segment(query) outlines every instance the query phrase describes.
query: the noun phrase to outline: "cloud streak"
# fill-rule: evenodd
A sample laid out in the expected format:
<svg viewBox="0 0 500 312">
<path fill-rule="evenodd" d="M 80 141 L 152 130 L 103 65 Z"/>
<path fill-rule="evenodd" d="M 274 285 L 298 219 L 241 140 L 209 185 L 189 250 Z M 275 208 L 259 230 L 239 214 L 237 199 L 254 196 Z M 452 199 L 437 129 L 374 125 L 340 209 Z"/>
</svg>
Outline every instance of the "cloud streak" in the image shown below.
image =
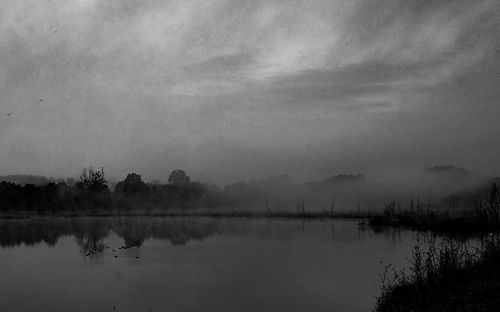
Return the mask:
<svg viewBox="0 0 500 312">
<path fill-rule="evenodd" d="M 497 85 L 499 81 L 499 4 L 495 1 L 398 1 L 394 0 L 356 1 L 132 1 L 7 1 L 0 3 L 0 107 L 3 112 L 12 112 L 12 118 L 0 119 L 0 165 L 5 173 L 25 172 L 52 175 L 75 175 L 80 167 L 92 164 L 109 168 L 111 175 L 121 176 L 135 169 L 151 179 L 164 177 L 170 170 L 181 167 L 218 182 L 227 182 L 238 178 L 289 172 L 304 176 L 314 176 L 346 171 L 375 173 L 392 166 L 430 166 L 429 162 L 455 163 L 495 175 L 500 169 L 494 160 L 500 154 L 485 137 L 500 134 L 492 116 L 499 113 Z"/>
</svg>

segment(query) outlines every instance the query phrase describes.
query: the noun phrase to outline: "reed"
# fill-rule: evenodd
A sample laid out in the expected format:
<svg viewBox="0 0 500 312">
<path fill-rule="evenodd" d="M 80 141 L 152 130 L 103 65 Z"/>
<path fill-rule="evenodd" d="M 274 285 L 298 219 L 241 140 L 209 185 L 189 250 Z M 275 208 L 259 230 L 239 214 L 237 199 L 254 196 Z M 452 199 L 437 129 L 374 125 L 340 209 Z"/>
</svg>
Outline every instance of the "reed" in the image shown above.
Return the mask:
<svg viewBox="0 0 500 312">
<path fill-rule="evenodd" d="M 446 238 L 440 245 L 436 247 L 434 235 L 431 242 L 427 241 L 428 247 L 423 246 L 420 235 L 410 257 L 409 270 L 397 270 L 391 265 L 384 264 L 384 271 L 380 275 L 380 295 L 377 299 L 375 312 L 424 311 L 499 311 L 500 303 L 498 296 L 500 289 L 500 268 L 496 265 L 500 259 L 500 238 L 492 233 L 482 240 L 479 247 L 471 245 L 468 241 L 459 242 Z"/>
</svg>

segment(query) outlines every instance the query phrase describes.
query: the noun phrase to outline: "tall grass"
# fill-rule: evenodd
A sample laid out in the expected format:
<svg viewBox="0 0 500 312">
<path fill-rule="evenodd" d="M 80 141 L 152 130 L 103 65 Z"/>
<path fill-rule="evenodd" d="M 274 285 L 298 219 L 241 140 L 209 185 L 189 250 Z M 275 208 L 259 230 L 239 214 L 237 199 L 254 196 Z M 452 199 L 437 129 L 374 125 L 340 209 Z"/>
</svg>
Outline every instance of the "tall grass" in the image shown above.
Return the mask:
<svg viewBox="0 0 500 312">
<path fill-rule="evenodd" d="M 490 234 L 476 246 L 467 241 L 458 242 L 450 239 L 443 240 L 440 245 L 436 245 L 434 236 L 425 242 L 429 245 L 424 247 L 421 235 L 417 235 L 417 241 L 409 260 L 410 265 L 408 270 L 397 270 L 391 265 L 384 265 L 384 271 L 380 275 L 381 284 L 380 288 L 381 292 L 375 307 L 375 312 L 402 311 L 454 311 L 455 303 L 467 300 L 466 295 L 463 299 L 459 294 L 468 294 L 475 291 L 481 291 L 477 289 L 465 290 L 471 278 L 482 276 L 488 276 L 490 270 L 500 273 L 497 264 L 500 259 L 500 237 Z M 499 287 L 500 280 L 494 279 L 495 287 Z M 477 300 L 487 301 L 491 298 L 481 299 L 477 296 Z"/>
<path fill-rule="evenodd" d="M 430 200 L 424 202 L 417 198 L 417 200 L 410 199 L 407 208 L 401 208 L 400 202 L 390 202 L 386 204 L 381 215 L 371 218 L 371 225 L 407 226 L 421 229 L 440 230 L 446 230 L 455 232 L 470 231 L 483 231 L 500 230 L 500 193 L 495 183 L 489 196 L 476 201 L 472 206 L 467 209 L 450 211 L 449 207 L 442 207 L 432 204 Z"/>
</svg>

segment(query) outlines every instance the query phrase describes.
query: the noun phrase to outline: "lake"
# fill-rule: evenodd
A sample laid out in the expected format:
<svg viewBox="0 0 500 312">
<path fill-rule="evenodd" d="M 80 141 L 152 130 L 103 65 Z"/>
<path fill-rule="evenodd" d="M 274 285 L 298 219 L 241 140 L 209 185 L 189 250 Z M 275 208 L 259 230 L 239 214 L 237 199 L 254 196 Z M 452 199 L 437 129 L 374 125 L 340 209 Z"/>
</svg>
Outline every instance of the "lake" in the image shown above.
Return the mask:
<svg viewBox="0 0 500 312">
<path fill-rule="evenodd" d="M 379 291 L 379 274 L 384 270 L 381 261 L 400 267 L 408 266 L 408 258 L 414 245 L 415 233 L 409 230 L 379 229 L 358 226 L 357 221 L 343 220 L 304 221 L 298 220 L 133 217 L 84 217 L 47 219 L 37 218 L 25 220 L 0 220 L 0 311 L 249 311 L 371 311 Z"/>
</svg>

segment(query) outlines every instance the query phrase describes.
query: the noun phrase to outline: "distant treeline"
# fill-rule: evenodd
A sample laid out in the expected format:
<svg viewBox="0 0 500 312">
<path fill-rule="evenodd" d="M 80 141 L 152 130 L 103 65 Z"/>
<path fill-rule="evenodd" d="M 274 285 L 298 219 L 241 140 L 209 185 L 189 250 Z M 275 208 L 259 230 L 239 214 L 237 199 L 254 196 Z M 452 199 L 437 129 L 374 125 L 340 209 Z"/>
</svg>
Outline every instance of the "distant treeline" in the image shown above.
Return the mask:
<svg viewBox="0 0 500 312">
<path fill-rule="evenodd" d="M 166 184 L 155 181 L 146 184 L 138 173 L 129 173 L 124 180 L 117 183 L 111 187 L 105 177 L 104 170 L 95 170 L 91 168 L 83 170 L 78 180 L 72 179 L 53 179 L 40 176 L 15 175 L 0 177 L 8 180 L 0 183 L 0 211 L 27 211 L 48 212 L 85 210 L 92 211 L 105 209 L 123 211 L 135 209 L 177 209 L 238 207 L 242 209 L 253 208 L 269 211 L 293 210 L 299 201 L 302 205 L 304 212 L 314 210 L 319 211 L 318 207 L 326 208 L 322 206 L 323 201 L 328 204 L 328 212 L 332 207 L 332 198 L 341 194 L 345 197 L 350 196 L 351 200 L 358 199 L 360 191 L 367 183 L 362 175 L 335 175 L 323 181 L 303 183 L 295 183 L 289 175 L 274 176 L 262 180 L 229 184 L 222 189 L 217 186 L 194 181 L 182 170 L 173 170 Z"/>
<path fill-rule="evenodd" d="M 86 210 L 126 210 L 140 208 L 148 209 L 157 208 L 201 208 L 225 207 L 233 205 L 218 187 L 191 181 L 188 175 L 182 170 L 174 170 L 170 175 L 167 184 L 155 184 L 143 182 L 139 174 L 131 173 L 122 181 L 116 184 L 115 189 L 111 192 L 105 177 L 104 170 L 96 170 L 89 168 L 82 171 L 78 182 L 71 184 L 65 181 L 49 182 L 39 185 L 28 183 L 23 185 L 4 181 L 0 183 L 0 211 L 35 211 L 41 213 L 48 212 Z"/>
<path fill-rule="evenodd" d="M 75 179 L 70 178 L 65 181 L 65 180 L 58 178 L 41 176 L 39 175 L 26 175 L 17 174 L 11 175 L 0 176 L 0 181 L 11 182 L 11 183 L 23 185 L 28 184 L 32 184 L 38 186 L 44 185 L 48 183 L 54 183 L 65 182 L 72 185 L 78 181 L 73 180 Z"/>
<path fill-rule="evenodd" d="M 402 202 L 419 198 L 434 210 L 438 208 L 444 208 L 452 214 L 477 206 L 479 201 L 487 197 L 493 183 L 500 183 L 500 179 L 490 178 L 473 179 L 468 171 L 463 168 L 449 165 L 430 167 L 417 174 L 383 181 L 367 181 L 363 175 L 355 174 L 337 174 L 320 181 L 300 182 L 294 181 L 290 175 L 285 174 L 252 181 L 245 181 L 229 184 L 222 188 L 216 186 L 194 181 L 182 170 L 173 170 L 165 184 L 158 181 L 144 182 L 138 173 L 129 173 L 123 181 L 110 183 L 105 179 L 104 170 L 84 169 L 79 178 L 67 180 L 27 175 L 0 176 L 0 198 L 0 211 L 17 211 L 22 210 L 48 212 L 80 210 L 89 211 L 106 209 L 112 211 L 144 209 L 148 210 L 155 209 L 227 208 L 238 207 L 239 211 L 264 212 L 268 213 L 293 212 L 303 215 L 314 213 L 333 214 L 347 211 L 382 212 L 390 202 Z"/>
</svg>

